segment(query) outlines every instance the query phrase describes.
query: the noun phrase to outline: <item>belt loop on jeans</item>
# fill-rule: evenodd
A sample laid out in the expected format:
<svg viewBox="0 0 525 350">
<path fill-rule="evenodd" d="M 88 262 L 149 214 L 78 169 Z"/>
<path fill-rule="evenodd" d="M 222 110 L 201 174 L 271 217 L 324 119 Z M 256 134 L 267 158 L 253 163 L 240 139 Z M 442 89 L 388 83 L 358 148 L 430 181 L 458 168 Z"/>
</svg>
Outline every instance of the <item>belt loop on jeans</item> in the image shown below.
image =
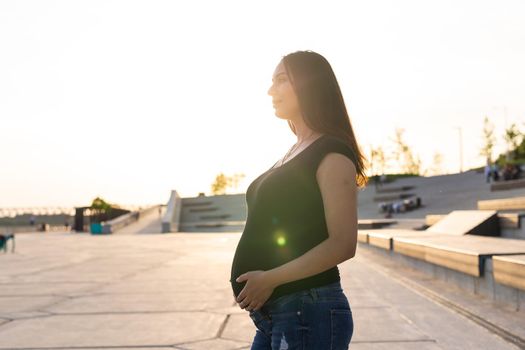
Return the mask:
<svg viewBox="0 0 525 350">
<path fill-rule="evenodd" d="M 270 313 L 269 310 L 267 310 L 263 305 L 259 311 L 260 313 L 263 317 L 264 318 L 270 321 L 271 321 L 272 318 Z"/>
</svg>

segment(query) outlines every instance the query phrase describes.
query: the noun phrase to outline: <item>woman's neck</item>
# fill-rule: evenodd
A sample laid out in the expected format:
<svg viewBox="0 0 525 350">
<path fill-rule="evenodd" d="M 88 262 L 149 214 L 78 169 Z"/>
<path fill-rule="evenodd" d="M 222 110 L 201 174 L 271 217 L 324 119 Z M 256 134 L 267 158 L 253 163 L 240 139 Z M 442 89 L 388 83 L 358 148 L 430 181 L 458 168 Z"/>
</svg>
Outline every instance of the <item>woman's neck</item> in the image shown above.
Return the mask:
<svg viewBox="0 0 525 350">
<path fill-rule="evenodd" d="M 310 128 L 301 120 L 302 121 L 294 121 L 293 123 L 298 142 L 299 143 L 303 142 L 308 139 L 311 139 L 321 134 Z"/>
</svg>

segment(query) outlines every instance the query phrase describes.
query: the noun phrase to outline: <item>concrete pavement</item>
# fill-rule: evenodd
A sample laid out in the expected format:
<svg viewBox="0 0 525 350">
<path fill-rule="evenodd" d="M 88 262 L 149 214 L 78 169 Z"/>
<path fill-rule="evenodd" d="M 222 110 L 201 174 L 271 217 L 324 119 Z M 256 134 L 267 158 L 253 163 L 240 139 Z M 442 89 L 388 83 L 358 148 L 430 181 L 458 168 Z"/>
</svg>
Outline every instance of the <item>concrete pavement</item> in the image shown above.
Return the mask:
<svg viewBox="0 0 525 350">
<path fill-rule="evenodd" d="M 240 233 L 193 233 L 92 236 L 88 234 L 60 233 L 18 235 L 16 254 L 0 254 L 0 349 L 237 349 L 248 349 L 255 330 L 246 312 L 235 306 L 229 285 L 229 268 Z M 406 281 L 413 278 L 434 290 L 442 290 L 444 296 L 453 295 L 453 291 L 412 271 L 393 265 L 365 247 L 359 247 L 357 257 L 341 265 L 342 283 L 352 307 L 355 325 L 351 349 L 423 349 L 519 349 L 495 333 L 432 298 Z M 524 314 L 483 304 L 482 300 L 458 293 L 484 317 L 497 321 L 501 319 L 519 329 L 525 329 Z"/>
</svg>

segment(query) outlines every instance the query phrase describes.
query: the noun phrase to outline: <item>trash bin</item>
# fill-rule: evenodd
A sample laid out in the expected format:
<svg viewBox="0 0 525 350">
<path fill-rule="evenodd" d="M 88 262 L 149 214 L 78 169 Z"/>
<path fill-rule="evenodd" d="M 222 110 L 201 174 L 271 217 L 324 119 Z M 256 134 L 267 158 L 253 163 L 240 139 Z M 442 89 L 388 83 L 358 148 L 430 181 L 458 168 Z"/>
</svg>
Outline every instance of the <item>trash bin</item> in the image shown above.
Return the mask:
<svg viewBox="0 0 525 350">
<path fill-rule="evenodd" d="M 100 223 L 91 223 L 90 226 L 90 230 L 92 234 L 101 234 L 102 232 L 102 224 Z"/>
</svg>

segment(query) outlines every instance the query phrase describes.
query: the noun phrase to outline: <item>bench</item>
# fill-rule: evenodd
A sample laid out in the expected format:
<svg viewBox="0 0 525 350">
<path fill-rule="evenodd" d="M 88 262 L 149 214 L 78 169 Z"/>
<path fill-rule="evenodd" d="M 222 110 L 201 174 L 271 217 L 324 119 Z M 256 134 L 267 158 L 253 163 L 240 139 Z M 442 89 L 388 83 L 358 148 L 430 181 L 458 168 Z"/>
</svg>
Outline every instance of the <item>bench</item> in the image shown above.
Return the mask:
<svg viewBox="0 0 525 350">
<path fill-rule="evenodd" d="M 394 194 L 378 196 L 374 196 L 373 199 L 374 202 L 385 202 L 392 201 L 401 200 L 413 197 L 417 196 L 416 195 L 411 193 L 401 193 L 399 194 Z"/>
<path fill-rule="evenodd" d="M 483 200 L 477 202 L 478 209 L 483 210 L 495 210 L 499 211 L 508 210 L 525 210 L 525 197 L 516 197 L 512 198 L 505 198 L 489 200 Z"/>
<path fill-rule="evenodd" d="M 364 243 L 366 244 L 370 243 L 368 241 L 368 235 L 365 231 L 359 230 L 358 231 L 357 238 L 358 242 Z"/>
<path fill-rule="evenodd" d="M 397 237 L 419 237 L 426 236 L 425 231 L 418 231 L 406 229 L 383 229 L 379 230 L 358 230 L 358 241 L 369 244 L 373 246 L 387 250 L 392 250 L 393 244 L 393 239 Z M 363 240 L 360 240 L 360 235 Z"/>
<path fill-rule="evenodd" d="M 388 219 L 360 219 L 362 220 L 358 220 L 358 229 L 377 229 L 397 223 L 397 221 L 396 220 Z"/>
<path fill-rule="evenodd" d="M 402 186 L 398 187 L 380 187 L 376 188 L 376 193 L 384 193 L 399 192 L 406 191 L 410 190 L 414 188 L 414 186 Z"/>
<path fill-rule="evenodd" d="M 455 236 L 433 235 L 435 236 L 415 237 L 393 237 L 393 251 L 408 256 L 470 275 L 477 277 L 483 276 L 485 260 L 493 256 L 500 255 L 510 255 L 525 254 L 525 240 L 498 238 L 469 235 L 463 236 Z"/>
<path fill-rule="evenodd" d="M 525 254 L 521 255 L 501 256 L 493 256 L 493 272 L 496 282 L 525 291 Z"/>
<path fill-rule="evenodd" d="M 500 226 L 501 228 L 508 229 L 518 229 L 522 226 L 520 222 L 522 217 L 525 217 L 525 213 L 499 213 L 498 215 Z"/>
<path fill-rule="evenodd" d="M 441 215 L 437 214 L 430 214 L 425 216 L 425 223 L 427 226 L 431 226 L 433 225 L 442 219 L 447 215 L 445 214 Z"/>
<path fill-rule="evenodd" d="M 525 188 L 525 179 L 521 178 L 523 179 L 509 180 L 496 182 L 491 184 L 490 189 L 491 191 L 512 190 L 512 189 Z"/>
<path fill-rule="evenodd" d="M 11 252 L 14 252 L 15 250 L 15 238 L 14 234 L 0 234 L 0 249 L 1 249 L 5 252 L 7 252 L 7 245 L 9 240 L 13 241 L 12 242 Z"/>
</svg>

